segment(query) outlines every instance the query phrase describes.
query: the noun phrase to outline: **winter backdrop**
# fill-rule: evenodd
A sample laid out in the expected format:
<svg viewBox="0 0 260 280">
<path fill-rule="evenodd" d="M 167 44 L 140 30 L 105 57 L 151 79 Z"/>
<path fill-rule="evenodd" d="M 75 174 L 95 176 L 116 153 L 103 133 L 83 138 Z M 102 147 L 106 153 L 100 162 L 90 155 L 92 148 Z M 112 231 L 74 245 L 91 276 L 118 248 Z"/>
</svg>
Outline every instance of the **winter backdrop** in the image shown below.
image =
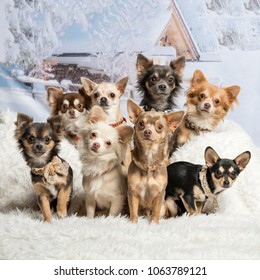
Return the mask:
<svg viewBox="0 0 260 280">
<path fill-rule="evenodd" d="M 0 62 L 0 156 L 0 259 L 216 259 L 260 259 L 259 187 L 260 177 L 259 169 L 260 163 L 260 128 L 258 122 L 260 115 L 259 105 L 260 71 L 260 18 L 260 0 L 143 0 L 0 0 Z M 141 219 L 137 225 L 132 225 L 127 217 L 108 218 L 102 217 L 91 220 L 81 217 L 73 216 L 60 220 L 55 217 L 51 225 L 42 222 L 42 214 L 38 211 L 34 211 L 36 200 L 31 184 L 29 169 L 19 152 L 13 135 L 16 112 L 31 114 L 37 120 L 44 121 L 49 115 L 49 110 L 46 100 L 46 85 L 62 85 L 66 87 L 74 83 L 80 77 L 71 77 L 71 82 L 63 74 L 63 81 L 48 70 L 58 66 L 43 63 L 44 59 L 52 61 L 63 53 L 90 53 L 87 57 L 75 57 L 73 62 L 82 66 L 89 65 L 93 75 L 103 70 L 102 77 L 113 80 L 126 75 L 131 77 L 122 106 L 130 93 L 137 98 L 138 94 L 135 90 L 135 68 L 136 54 L 141 51 L 149 54 L 165 27 L 171 15 L 171 5 L 176 3 L 200 52 L 201 61 L 188 61 L 184 73 L 185 89 L 195 69 L 201 69 L 209 80 L 220 85 L 226 86 L 237 84 L 241 86 L 241 92 L 239 96 L 240 105 L 234 106 L 234 111 L 229 113 L 227 118 L 237 122 L 227 121 L 215 131 L 194 139 L 185 145 L 174 154 L 175 160 L 184 160 L 204 164 L 203 153 L 209 143 L 224 157 L 233 158 L 246 149 L 252 151 L 252 159 L 232 188 L 219 196 L 219 211 L 214 215 L 183 216 L 175 219 L 161 220 L 159 226 L 149 224 L 146 219 Z M 75 195 L 83 192 L 81 166 L 76 149 L 67 142 L 62 141 L 61 156 L 70 163 L 74 171 L 74 189 Z M 183 107 L 184 91 L 179 99 L 179 108 Z M 73 67 L 67 66 L 68 73 Z"/>
<path fill-rule="evenodd" d="M 44 119 L 48 114 L 46 103 L 45 91 L 42 80 L 38 83 L 34 80 L 34 99 L 31 98 L 31 89 L 16 80 L 17 76 L 29 72 L 34 66 L 40 65 L 43 59 L 50 58 L 53 54 L 70 53 L 81 53 L 85 52 L 95 54 L 95 68 L 101 69 L 111 77 L 130 75 L 130 83 L 134 84 L 136 52 L 149 52 L 169 20 L 171 0 L 148 0 L 138 1 L 106 0 L 102 1 L 68 0 L 2 0 L 0 4 L 1 28 L 0 49 L 0 60 L 6 63 L 1 69 L 1 81 L 0 110 L 8 108 L 15 111 L 26 111 L 25 107 L 32 109 L 27 112 L 37 112 L 35 116 Z M 259 91 L 260 85 L 259 75 L 260 59 L 260 0 L 175 0 L 201 53 L 217 53 L 220 58 L 218 62 L 188 62 L 184 75 L 187 81 L 191 78 L 193 71 L 198 68 L 202 69 L 210 80 L 215 81 L 224 86 L 235 84 L 241 85 L 241 92 L 239 96 L 240 105 L 235 107 L 233 112 L 229 113 L 228 118 L 234 120 L 242 125 L 259 146 L 260 140 L 260 128 L 258 124 L 260 113 L 258 106 L 260 99 Z M 183 99 L 180 98 L 179 107 L 183 107 Z"/>
</svg>

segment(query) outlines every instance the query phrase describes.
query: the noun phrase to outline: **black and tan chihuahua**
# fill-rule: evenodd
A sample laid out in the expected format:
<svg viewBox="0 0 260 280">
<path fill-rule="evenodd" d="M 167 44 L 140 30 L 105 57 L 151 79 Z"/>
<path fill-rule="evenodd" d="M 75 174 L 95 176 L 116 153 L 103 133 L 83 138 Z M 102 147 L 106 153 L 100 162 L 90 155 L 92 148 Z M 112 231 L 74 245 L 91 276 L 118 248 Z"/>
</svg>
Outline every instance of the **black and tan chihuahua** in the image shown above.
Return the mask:
<svg viewBox="0 0 260 280">
<path fill-rule="evenodd" d="M 237 178 L 241 171 L 245 169 L 251 157 L 251 153 L 248 151 L 242 153 L 234 159 L 221 159 L 213 148 L 207 146 L 204 156 L 206 162 L 204 179 L 201 174 L 203 167 L 202 165 L 193 164 L 189 162 L 180 161 L 171 164 L 167 167 L 168 179 L 168 184 L 166 188 L 166 207 L 168 210 L 168 216 L 178 216 L 180 210 L 192 214 L 208 213 L 204 209 L 207 200 L 209 196 L 214 196 L 226 189 L 230 188 Z"/>
<path fill-rule="evenodd" d="M 68 205 L 72 194 L 73 176 L 72 170 L 68 163 L 58 156 L 59 146 L 62 136 L 62 123 L 61 116 L 51 117 L 44 123 L 37 123 L 29 116 L 24 114 L 18 113 L 17 117 L 15 135 L 18 145 L 27 164 L 31 169 L 31 177 L 34 190 L 37 195 L 38 203 L 43 213 L 44 221 L 51 222 L 52 215 L 51 210 L 52 208 L 57 211 L 58 218 L 63 218 L 67 216 Z"/>
</svg>

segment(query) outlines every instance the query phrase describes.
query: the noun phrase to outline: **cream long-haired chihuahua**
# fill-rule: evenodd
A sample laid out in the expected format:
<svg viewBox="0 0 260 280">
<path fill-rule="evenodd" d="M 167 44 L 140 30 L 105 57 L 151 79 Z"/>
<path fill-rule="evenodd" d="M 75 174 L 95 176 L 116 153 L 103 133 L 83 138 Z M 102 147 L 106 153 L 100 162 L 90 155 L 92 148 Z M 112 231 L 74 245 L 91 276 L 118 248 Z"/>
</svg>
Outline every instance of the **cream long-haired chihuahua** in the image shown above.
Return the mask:
<svg viewBox="0 0 260 280">
<path fill-rule="evenodd" d="M 113 128 L 106 123 L 106 115 L 100 106 L 94 106 L 90 111 L 84 127 L 80 132 L 80 141 L 78 147 L 82 164 L 83 182 L 83 186 L 86 196 L 85 201 L 87 216 L 88 218 L 92 218 L 96 215 L 96 210 L 108 210 L 108 214 L 112 216 L 116 216 L 120 214 L 126 201 L 127 187 L 127 176 L 125 168 L 121 163 L 124 156 L 124 150 L 126 145 L 131 141 L 133 133 L 133 128 L 129 126 L 120 126 Z"/>
</svg>

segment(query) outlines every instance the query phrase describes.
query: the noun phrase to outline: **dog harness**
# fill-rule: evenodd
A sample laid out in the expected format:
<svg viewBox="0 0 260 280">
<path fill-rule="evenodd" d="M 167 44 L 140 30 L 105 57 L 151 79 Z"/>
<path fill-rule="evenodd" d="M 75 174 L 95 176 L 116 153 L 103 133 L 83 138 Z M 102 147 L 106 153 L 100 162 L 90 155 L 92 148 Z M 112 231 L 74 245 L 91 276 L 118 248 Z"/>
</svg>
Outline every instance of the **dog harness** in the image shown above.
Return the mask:
<svg viewBox="0 0 260 280">
<path fill-rule="evenodd" d="M 208 214 L 211 213 L 215 213 L 217 208 L 218 208 L 218 203 L 216 197 L 216 195 L 212 193 L 209 187 L 206 176 L 207 171 L 208 167 L 205 165 L 204 165 L 201 170 L 199 174 L 199 178 L 204 192 L 207 197 L 207 198 L 202 209 L 202 213 Z"/>
<path fill-rule="evenodd" d="M 112 127 L 116 127 L 120 125 L 125 122 L 126 123 L 127 122 L 126 118 L 123 117 L 122 120 L 116 123 L 108 124 Z"/>
<path fill-rule="evenodd" d="M 212 130 L 202 128 L 198 126 L 195 125 L 195 123 L 190 121 L 186 118 L 185 123 L 186 128 L 193 130 L 199 135 L 201 131 L 202 132 L 209 132 Z"/>
<path fill-rule="evenodd" d="M 31 168 L 32 173 L 36 175 L 44 177 L 43 178 L 43 183 L 47 183 L 51 185 L 62 184 L 64 184 L 63 185 L 67 183 L 67 178 L 69 169 L 69 165 L 66 161 L 62 162 L 61 159 L 56 156 L 54 156 L 52 160 L 43 167 L 39 168 Z"/>
</svg>

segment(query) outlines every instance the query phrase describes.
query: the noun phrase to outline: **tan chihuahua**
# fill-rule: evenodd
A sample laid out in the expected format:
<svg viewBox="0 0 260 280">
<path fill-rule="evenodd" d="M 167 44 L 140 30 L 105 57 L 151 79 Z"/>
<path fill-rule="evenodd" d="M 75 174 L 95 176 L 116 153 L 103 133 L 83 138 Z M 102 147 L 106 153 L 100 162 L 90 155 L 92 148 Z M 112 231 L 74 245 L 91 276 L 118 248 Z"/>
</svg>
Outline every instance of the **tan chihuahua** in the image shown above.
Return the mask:
<svg viewBox="0 0 260 280">
<path fill-rule="evenodd" d="M 159 223 L 160 212 L 164 199 L 167 182 L 167 170 L 166 168 L 169 162 L 168 155 L 168 138 L 170 133 L 176 129 L 183 117 L 185 111 L 181 111 L 168 114 L 161 112 L 152 111 L 146 112 L 133 101 L 128 98 L 127 107 L 130 121 L 135 125 L 134 130 L 134 149 L 132 152 L 132 161 L 129 167 L 128 176 L 128 201 L 130 213 L 130 221 L 134 223 L 138 223 L 138 215 L 140 209 L 147 216 L 151 214 L 152 222 Z"/>
</svg>

